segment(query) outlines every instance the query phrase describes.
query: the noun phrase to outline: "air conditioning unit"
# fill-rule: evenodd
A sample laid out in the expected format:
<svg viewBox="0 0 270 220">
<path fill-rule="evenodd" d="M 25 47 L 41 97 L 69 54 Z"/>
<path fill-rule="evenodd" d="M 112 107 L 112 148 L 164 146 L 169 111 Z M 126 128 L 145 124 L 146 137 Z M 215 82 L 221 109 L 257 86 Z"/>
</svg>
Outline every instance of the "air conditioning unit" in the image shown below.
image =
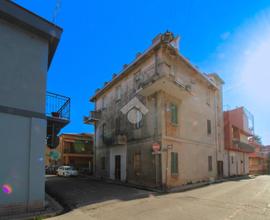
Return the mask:
<svg viewBox="0 0 270 220">
<path fill-rule="evenodd" d="M 185 85 L 185 89 L 189 92 L 191 92 L 192 88 L 191 85 L 187 84 L 189 85 Z"/>
<path fill-rule="evenodd" d="M 175 79 L 175 82 L 182 87 L 185 87 L 182 81 L 178 80 L 180 79 Z"/>
</svg>

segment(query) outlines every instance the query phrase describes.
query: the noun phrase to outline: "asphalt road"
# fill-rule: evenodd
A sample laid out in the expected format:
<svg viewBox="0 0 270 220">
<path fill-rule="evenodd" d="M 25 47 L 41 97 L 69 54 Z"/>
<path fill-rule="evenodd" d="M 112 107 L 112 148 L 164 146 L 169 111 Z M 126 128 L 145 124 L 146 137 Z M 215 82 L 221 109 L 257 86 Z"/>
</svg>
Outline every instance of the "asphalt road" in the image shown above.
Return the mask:
<svg viewBox="0 0 270 220">
<path fill-rule="evenodd" d="M 96 200 L 91 203 L 86 204 L 63 215 L 52 218 L 50 220 L 74 219 L 78 220 L 91 219 L 121 220 L 132 219 L 140 220 L 138 219 L 155 220 L 164 219 L 168 220 L 172 219 L 203 220 L 228 220 L 232 219 L 243 220 L 241 219 L 250 220 L 270 219 L 270 176 L 259 176 L 254 179 L 249 179 L 236 181 L 232 181 L 215 184 L 200 188 L 184 192 L 165 194 L 155 194 L 144 191 L 137 191 L 132 188 L 128 189 L 124 187 L 127 195 L 132 195 L 130 198 L 122 199 L 114 185 L 102 183 L 100 186 L 100 191 L 93 192 L 97 198 L 104 185 L 112 189 L 112 195 L 106 199 L 106 196 L 99 200 Z M 95 181 L 96 187 L 99 187 L 99 183 Z M 136 199 L 136 193 L 138 193 L 138 197 Z M 89 185 L 93 184 L 90 180 Z M 118 189 L 121 191 L 122 186 Z M 74 179 L 75 182 L 80 181 Z M 87 196 L 91 197 L 91 193 Z M 131 194 L 128 193 L 130 189 Z M 119 195 L 114 197 L 113 195 Z"/>
</svg>

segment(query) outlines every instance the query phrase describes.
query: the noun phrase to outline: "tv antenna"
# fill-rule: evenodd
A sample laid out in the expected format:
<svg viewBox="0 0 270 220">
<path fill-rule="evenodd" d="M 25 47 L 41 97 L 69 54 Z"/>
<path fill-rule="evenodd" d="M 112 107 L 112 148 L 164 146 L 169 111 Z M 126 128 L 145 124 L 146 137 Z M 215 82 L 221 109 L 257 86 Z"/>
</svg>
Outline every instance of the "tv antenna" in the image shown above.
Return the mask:
<svg viewBox="0 0 270 220">
<path fill-rule="evenodd" d="M 52 22 L 55 23 L 57 17 L 60 11 L 62 3 L 61 0 L 56 0 L 56 5 L 53 12 L 52 18 Z"/>
</svg>

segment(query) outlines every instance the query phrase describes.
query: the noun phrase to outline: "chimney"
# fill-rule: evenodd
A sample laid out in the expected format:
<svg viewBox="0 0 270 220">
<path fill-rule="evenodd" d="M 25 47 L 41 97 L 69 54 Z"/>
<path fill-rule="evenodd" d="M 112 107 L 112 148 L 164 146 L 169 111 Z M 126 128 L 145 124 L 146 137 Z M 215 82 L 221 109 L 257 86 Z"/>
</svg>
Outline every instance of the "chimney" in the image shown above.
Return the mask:
<svg viewBox="0 0 270 220">
<path fill-rule="evenodd" d="M 95 93 L 98 93 L 100 90 L 98 87 L 95 91 Z"/>
<path fill-rule="evenodd" d="M 167 30 L 162 36 L 162 40 L 167 43 L 171 42 L 174 38 L 174 34 L 171 32 Z"/>
<path fill-rule="evenodd" d="M 117 75 L 115 72 L 112 76 L 113 79 L 118 76 Z"/>
<path fill-rule="evenodd" d="M 104 82 L 104 86 L 106 86 L 108 83 L 109 82 Z"/>
<path fill-rule="evenodd" d="M 124 64 L 123 67 L 123 69 L 126 69 L 128 66 L 128 64 Z"/>
<path fill-rule="evenodd" d="M 139 51 L 136 55 L 136 59 L 142 55 L 141 51 L 140 53 Z"/>
</svg>

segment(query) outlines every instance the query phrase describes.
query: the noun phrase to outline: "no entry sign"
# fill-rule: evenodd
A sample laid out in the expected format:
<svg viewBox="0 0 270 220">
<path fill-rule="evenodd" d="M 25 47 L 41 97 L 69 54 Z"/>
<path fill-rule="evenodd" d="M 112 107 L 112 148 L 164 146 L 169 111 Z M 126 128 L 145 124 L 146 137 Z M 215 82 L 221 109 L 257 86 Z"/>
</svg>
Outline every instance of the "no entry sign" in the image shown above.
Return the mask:
<svg viewBox="0 0 270 220">
<path fill-rule="evenodd" d="M 156 152 L 160 151 L 160 144 L 159 143 L 155 143 L 152 145 L 152 149 L 155 153 Z"/>
</svg>

